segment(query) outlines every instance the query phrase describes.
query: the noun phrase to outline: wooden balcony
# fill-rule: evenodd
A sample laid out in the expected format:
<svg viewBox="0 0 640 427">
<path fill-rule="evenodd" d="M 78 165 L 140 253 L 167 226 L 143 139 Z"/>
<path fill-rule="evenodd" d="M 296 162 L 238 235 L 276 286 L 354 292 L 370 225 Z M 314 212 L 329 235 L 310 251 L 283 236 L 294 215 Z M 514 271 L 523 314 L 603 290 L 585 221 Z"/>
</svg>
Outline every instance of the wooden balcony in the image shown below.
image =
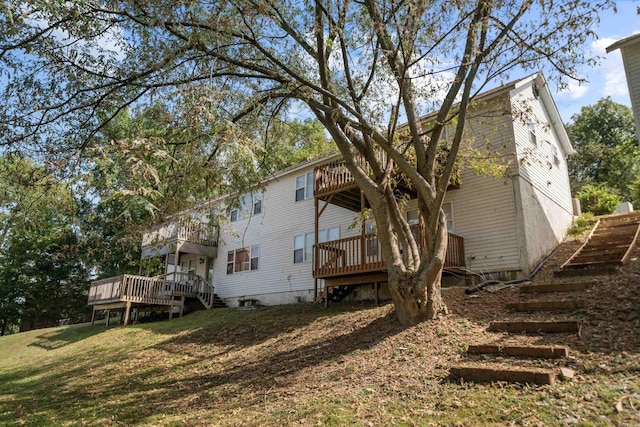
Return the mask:
<svg viewBox="0 0 640 427">
<path fill-rule="evenodd" d="M 363 236 L 358 236 L 320 243 L 314 246 L 314 258 L 316 262 L 313 273 L 314 278 L 323 279 L 385 271 L 386 265 L 377 236 L 373 234 L 367 234 Z M 462 237 L 449 232 L 448 237 L 448 247 L 445 262 L 445 268 L 452 269 L 460 268 L 465 266 L 464 241 Z M 414 227 L 414 235 L 422 248 L 421 232 L 418 227 Z"/>
<path fill-rule="evenodd" d="M 315 197 L 319 199 L 348 209 L 354 211 L 360 211 L 363 206 L 362 202 L 364 202 L 364 207 L 369 207 L 369 202 L 361 199 L 361 192 L 352 174 L 348 169 L 344 160 L 336 160 L 320 165 L 316 166 L 314 170 L 315 174 Z M 410 198 L 415 198 L 417 194 L 406 181 L 404 175 L 400 174 L 395 176 L 396 185 L 395 190 L 400 194 L 409 194 Z M 459 182 L 452 178 L 452 181 L 448 187 L 449 190 L 460 188 Z M 387 156 L 383 153 L 378 156 L 380 162 L 387 162 Z M 370 171 L 369 165 L 363 164 L 365 171 Z"/>
<path fill-rule="evenodd" d="M 124 306 L 123 302 L 152 305 L 175 305 L 175 297 L 191 297 L 200 299 L 205 307 L 210 308 L 213 302 L 213 287 L 200 276 L 184 273 L 170 273 L 159 276 L 151 277 L 132 275 L 123 275 L 104 279 L 92 282 L 89 290 L 88 305 L 92 305 L 96 308 L 112 308 Z"/>
<path fill-rule="evenodd" d="M 196 220 L 181 220 L 161 224 L 156 226 L 144 233 L 142 240 L 142 258 L 146 259 L 178 251 L 203 255 L 209 257 L 215 257 L 217 254 L 218 236 L 218 229 Z"/>
</svg>

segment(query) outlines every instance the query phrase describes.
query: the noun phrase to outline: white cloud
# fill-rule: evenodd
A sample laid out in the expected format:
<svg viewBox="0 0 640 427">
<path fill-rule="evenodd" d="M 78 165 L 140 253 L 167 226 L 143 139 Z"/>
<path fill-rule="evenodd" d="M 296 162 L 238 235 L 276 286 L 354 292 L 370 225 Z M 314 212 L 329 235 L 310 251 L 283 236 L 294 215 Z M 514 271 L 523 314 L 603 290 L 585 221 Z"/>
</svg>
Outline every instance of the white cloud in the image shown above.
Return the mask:
<svg viewBox="0 0 640 427">
<path fill-rule="evenodd" d="M 567 95 L 570 99 L 574 100 L 582 98 L 586 95 L 589 89 L 588 83 L 581 82 L 573 80 L 571 80 L 568 84 L 567 88 L 562 92 Z"/>
<path fill-rule="evenodd" d="M 594 70 L 600 73 L 604 81 L 601 87 L 600 95 L 603 97 L 610 96 L 617 96 L 629 94 L 621 55 L 619 51 L 615 51 L 607 54 L 605 49 L 618 40 L 610 38 L 603 38 L 593 42 L 591 47 L 593 53 L 601 57 L 601 62 Z"/>
</svg>

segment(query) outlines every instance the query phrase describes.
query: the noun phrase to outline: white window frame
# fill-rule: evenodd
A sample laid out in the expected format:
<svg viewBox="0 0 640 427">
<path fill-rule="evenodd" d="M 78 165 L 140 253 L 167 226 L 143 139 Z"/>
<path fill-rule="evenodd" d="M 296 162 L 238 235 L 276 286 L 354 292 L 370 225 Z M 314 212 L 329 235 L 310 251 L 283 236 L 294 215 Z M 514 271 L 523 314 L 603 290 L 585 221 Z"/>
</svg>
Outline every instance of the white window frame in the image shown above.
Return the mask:
<svg viewBox="0 0 640 427">
<path fill-rule="evenodd" d="M 227 275 L 238 273 L 245 271 L 253 271 L 259 269 L 260 244 L 250 246 L 229 251 L 228 250 L 227 265 Z M 248 254 L 248 260 L 237 262 L 238 253 L 242 253 L 246 251 Z M 236 269 L 237 264 L 240 264 L 240 268 Z"/>
<path fill-rule="evenodd" d="M 446 219 L 447 231 L 450 233 L 454 233 L 455 231 L 454 215 L 453 206 L 452 202 L 445 202 L 447 203 L 443 203 L 442 208 L 445 213 Z M 446 206 L 450 206 L 449 207 L 450 214 L 448 216 Z"/>
<path fill-rule="evenodd" d="M 406 213 L 406 219 L 408 223 L 410 226 L 419 224 L 419 212 L 416 208 L 412 210 L 408 210 Z M 409 217 L 414 215 L 415 212 L 415 218 L 411 218 Z"/>
<path fill-rule="evenodd" d="M 244 195 L 241 199 L 239 208 L 235 208 L 230 211 L 230 221 L 233 222 L 239 221 L 246 218 L 247 216 L 258 215 L 263 212 L 263 206 L 262 202 L 263 198 L 261 190 L 254 194 L 250 193 Z"/>
<path fill-rule="evenodd" d="M 554 163 L 558 166 L 560 165 L 560 159 L 559 152 L 557 147 L 554 143 L 550 143 L 551 151 Z"/>
<path fill-rule="evenodd" d="M 294 256 L 293 260 L 294 264 L 309 262 L 313 259 L 314 232 L 305 233 L 294 236 Z M 340 239 L 340 226 L 330 227 L 318 231 L 318 242 L 322 243 L 327 241 L 338 240 Z M 296 255 L 296 253 L 302 252 L 302 257 Z"/>
<path fill-rule="evenodd" d="M 538 146 L 537 141 L 536 126 L 534 121 L 530 118 L 528 122 L 529 142 L 535 146 Z"/>
<path fill-rule="evenodd" d="M 254 215 L 258 215 L 262 213 L 263 211 L 263 207 L 262 203 L 263 199 L 262 192 L 260 191 L 253 195 L 252 196 L 252 214 Z"/>
<path fill-rule="evenodd" d="M 296 176 L 296 183 L 295 200 L 296 202 L 308 199 L 313 197 L 314 193 L 315 181 L 315 176 L 313 171 L 304 174 Z M 299 191 L 303 195 L 299 197 Z"/>
</svg>

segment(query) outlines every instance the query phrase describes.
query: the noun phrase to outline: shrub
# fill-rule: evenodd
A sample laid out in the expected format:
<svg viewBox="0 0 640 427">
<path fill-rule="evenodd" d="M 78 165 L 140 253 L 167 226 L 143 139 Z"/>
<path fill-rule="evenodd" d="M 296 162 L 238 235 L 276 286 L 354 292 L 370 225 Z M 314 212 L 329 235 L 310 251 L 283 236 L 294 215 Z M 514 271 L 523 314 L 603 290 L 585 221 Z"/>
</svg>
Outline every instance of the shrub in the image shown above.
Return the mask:
<svg viewBox="0 0 640 427">
<path fill-rule="evenodd" d="M 612 213 L 617 207 L 621 201 L 621 198 L 617 195 L 611 192 L 606 187 L 589 184 L 582 187 L 575 196 L 580 200 L 582 211 L 591 213 L 595 215 L 603 215 Z"/>
<path fill-rule="evenodd" d="M 596 220 L 593 214 L 588 212 L 581 215 L 573 221 L 572 226 L 567 230 L 567 234 L 571 236 L 578 236 L 582 234 L 587 230 L 592 228 L 596 221 Z"/>
</svg>

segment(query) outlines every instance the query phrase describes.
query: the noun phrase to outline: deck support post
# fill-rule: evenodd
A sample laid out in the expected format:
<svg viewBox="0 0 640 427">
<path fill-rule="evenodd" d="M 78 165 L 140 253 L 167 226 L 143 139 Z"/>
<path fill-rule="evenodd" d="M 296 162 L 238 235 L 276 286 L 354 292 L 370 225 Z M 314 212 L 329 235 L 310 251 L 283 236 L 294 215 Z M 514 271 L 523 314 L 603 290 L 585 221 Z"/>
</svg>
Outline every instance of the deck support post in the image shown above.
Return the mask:
<svg viewBox="0 0 640 427">
<path fill-rule="evenodd" d="M 124 326 L 127 326 L 129 322 L 131 313 L 131 308 L 132 304 L 131 301 L 127 301 L 125 309 L 123 310 L 124 312 Z"/>
<path fill-rule="evenodd" d="M 313 257 L 312 270 L 315 276 L 316 269 L 319 267 L 319 254 L 317 244 L 318 246 L 319 220 L 319 199 L 314 196 L 315 219 L 314 230 L 314 242 Z M 314 277 L 314 301 L 317 301 L 318 293 L 318 279 Z M 315 182 L 317 183 L 317 172 Z M 314 193 L 315 195 L 317 192 L 317 188 Z"/>
<path fill-rule="evenodd" d="M 184 310 L 184 306 L 186 297 L 182 296 L 181 299 L 180 314 L 180 318 L 183 317 Z"/>
<path fill-rule="evenodd" d="M 375 303 L 377 307 L 379 304 L 379 282 L 377 281 L 374 282 L 375 298 Z"/>
<path fill-rule="evenodd" d="M 96 311 L 95 308 L 92 308 L 91 326 L 92 325 L 93 327 L 95 320 L 95 315 Z"/>
<path fill-rule="evenodd" d="M 365 240 L 366 230 L 366 222 L 362 220 L 361 227 L 361 245 L 360 249 L 361 261 L 360 265 L 364 267 L 366 260 L 366 244 Z M 363 213 L 366 206 L 366 200 L 364 192 L 361 190 L 360 194 L 360 198 L 361 206 L 360 212 Z"/>
<path fill-rule="evenodd" d="M 110 311 L 112 310 L 108 309 L 107 308 L 106 321 L 106 325 L 107 327 L 110 326 Z"/>
</svg>

